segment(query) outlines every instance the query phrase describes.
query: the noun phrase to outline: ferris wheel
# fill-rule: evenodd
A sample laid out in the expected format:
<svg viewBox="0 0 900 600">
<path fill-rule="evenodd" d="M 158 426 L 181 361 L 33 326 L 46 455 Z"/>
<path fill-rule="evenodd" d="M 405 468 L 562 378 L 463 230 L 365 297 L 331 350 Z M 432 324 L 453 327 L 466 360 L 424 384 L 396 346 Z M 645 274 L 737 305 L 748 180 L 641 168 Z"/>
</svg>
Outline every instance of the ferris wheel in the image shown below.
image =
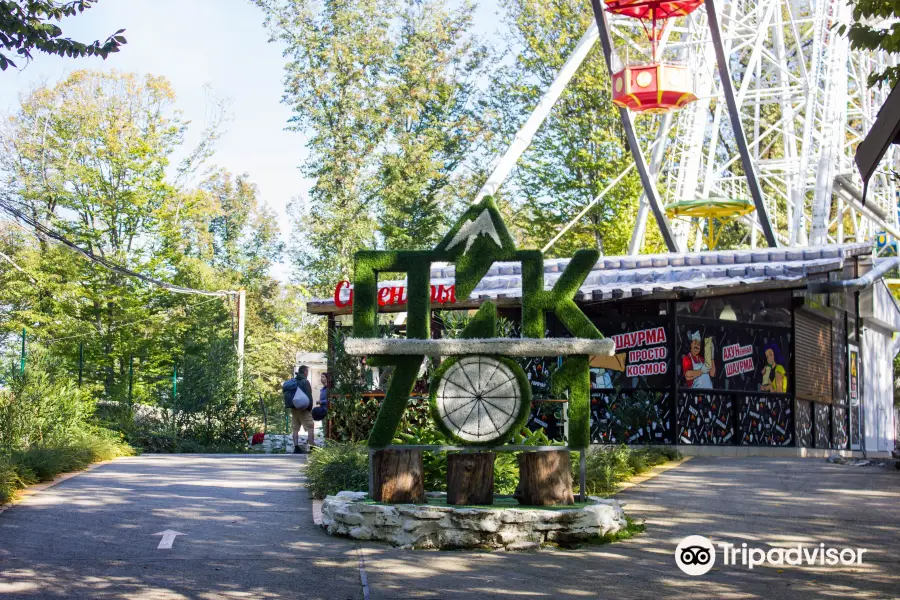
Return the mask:
<svg viewBox="0 0 900 600">
<path fill-rule="evenodd" d="M 898 165 L 898 154 L 892 150 L 863 203 L 860 183 L 853 161 L 856 145 L 862 140 L 889 91 L 885 87 L 867 88 L 868 75 L 884 67 L 887 59 L 882 54 L 850 51 L 847 38 L 837 34 L 836 26 L 849 20 L 849 6 L 842 0 L 727 0 L 723 2 L 688 0 L 612 0 L 605 5 L 609 38 L 612 43 L 613 96 L 615 100 L 615 61 L 623 50 L 652 66 L 666 64 L 665 56 L 673 57 L 692 78 L 687 90 L 681 81 L 644 83 L 647 90 L 669 83 L 690 102 L 669 107 L 678 111 L 659 120 L 653 156 L 666 157 L 647 168 L 656 184 L 642 203 L 655 192 L 663 206 L 720 201 L 721 206 L 754 200 L 757 210 L 736 215 L 749 224 L 746 242 L 755 247 L 772 238 L 781 246 L 870 240 L 877 231 L 899 237 L 896 184 L 890 171 Z M 672 229 L 679 249 L 709 249 L 713 219 L 707 219 L 705 233 L 703 220 L 673 222 Z M 641 47 L 629 42 L 635 16 L 650 35 L 645 56 L 641 56 Z M 629 250 L 635 254 L 641 249 L 648 211 L 642 206 Z M 668 16 L 673 23 L 668 28 L 656 26 L 657 19 Z M 658 112 L 657 107 L 628 106 L 631 111 Z M 656 90 L 662 99 L 668 90 Z M 645 22 L 652 17 L 652 30 Z"/>
<path fill-rule="evenodd" d="M 732 215 L 747 225 L 746 245 L 811 245 L 889 237 L 899 240 L 898 199 L 900 189 L 892 174 L 900 168 L 900 154 L 892 146 L 864 196 L 853 158 L 857 144 L 865 137 L 889 91 L 885 86 L 867 87 L 867 77 L 893 63 L 884 53 L 853 51 L 835 26 L 850 21 L 846 0 L 607 0 L 591 0 L 596 22 L 592 23 L 475 200 L 495 192 L 593 45 L 600 40 L 610 71 L 613 102 L 618 105 L 643 190 L 628 253 L 640 253 L 651 212 L 670 251 L 701 250 L 710 244 L 713 218 L 669 221 L 670 206 L 718 203 L 716 214 L 725 206 L 753 204 L 754 210 Z M 545 251 L 626 175 L 624 171 L 545 247 Z M 654 139 L 639 139 L 634 120 L 652 120 Z"/>
</svg>

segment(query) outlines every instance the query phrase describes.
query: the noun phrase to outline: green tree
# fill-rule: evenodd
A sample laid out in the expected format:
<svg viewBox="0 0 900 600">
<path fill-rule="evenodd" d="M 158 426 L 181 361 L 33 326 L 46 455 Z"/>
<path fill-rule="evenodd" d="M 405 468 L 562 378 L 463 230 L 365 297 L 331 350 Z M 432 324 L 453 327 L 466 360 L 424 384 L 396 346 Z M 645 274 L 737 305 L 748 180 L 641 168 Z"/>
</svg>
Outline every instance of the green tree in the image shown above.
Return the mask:
<svg viewBox="0 0 900 600">
<path fill-rule="evenodd" d="M 610 100 L 609 76 L 599 43 L 591 51 L 563 93 L 518 164 L 513 178 L 505 187 L 519 208 L 522 242 L 529 247 L 542 247 L 632 161 L 617 110 Z M 494 91 L 503 115 L 497 137 L 506 143 L 528 115 L 566 60 L 593 17 L 590 4 L 573 0 L 554 0 L 548 3 L 535 0 L 505 0 L 504 5 L 512 31 L 514 64 L 501 74 Z M 625 253 L 634 223 L 641 188 L 637 175 L 633 174 L 624 179 L 547 253 L 554 256 L 570 256 L 577 248 L 596 247 L 609 254 Z"/>
<path fill-rule="evenodd" d="M 204 132 L 197 147 L 184 149 L 185 124 L 175 107 L 175 94 L 166 80 L 157 77 L 79 72 L 55 86 L 35 89 L 0 129 L 0 203 L 13 205 L 97 255 L 146 275 L 200 290 L 247 290 L 245 394 L 237 394 L 235 345 L 236 299 L 175 294 L 138 279 L 121 275 L 7 221 L 0 224 L 0 285 L 4 290 L 4 310 L 0 312 L 0 346 L 10 348 L 26 326 L 30 348 L 42 345 L 75 375 L 80 344 L 84 344 L 86 387 L 105 400 L 132 400 L 164 407 L 171 414 L 167 424 L 175 433 L 237 439 L 234 427 L 246 420 L 249 406 L 235 403 L 277 398 L 277 384 L 291 367 L 296 350 L 324 349 L 324 337 L 302 312 L 306 290 L 282 286 L 268 273 L 282 251 L 274 214 L 260 200 L 250 177 L 211 168 L 198 184 L 189 184 L 211 155 L 217 134 L 215 122 Z M 172 397 L 173 368 L 179 368 L 179 397 Z M 188 156 L 179 164 L 172 164 L 173 153 Z M 135 376 L 130 390 L 128 373 L 133 365 Z M 219 373 L 214 386 L 207 376 Z M 228 422 L 213 423 L 216 414 Z"/>
<path fill-rule="evenodd" d="M 352 275 L 352 257 L 356 250 L 374 244 L 375 224 L 365 188 L 367 167 L 384 134 L 386 117 L 383 113 L 382 80 L 390 53 L 390 0 L 362 0 L 358 2 L 322 1 L 254 0 L 266 13 L 266 24 L 274 39 L 284 43 L 289 61 L 286 67 L 284 102 L 294 109 L 289 128 L 305 134 L 309 156 L 302 171 L 314 181 L 307 201 L 295 200 L 290 206 L 298 241 L 290 250 L 298 278 L 315 286 L 320 293 L 335 281 Z"/>
<path fill-rule="evenodd" d="M 79 42 L 63 36 L 62 30 L 56 23 L 67 17 L 74 16 L 83 12 L 95 4 L 96 0 L 70 0 L 62 2 L 51 0 L 0 0 L 0 48 L 14 52 L 28 61 L 32 59 L 32 51 L 69 57 L 100 56 L 105 59 L 110 53 L 118 52 L 120 47 L 127 43 L 123 35 L 124 29 L 120 29 L 110 36 L 102 43 L 98 40 L 90 43 Z M 6 54 L 0 51 L 0 70 L 5 70 L 10 66 L 17 67 L 16 63 Z"/>
<path fill-rule="evenodd" d="M 473 181 L 467 170 L 469 157 L 480 150 L 485 136 L 485 107 L 480 98 L 479 81 L 487 64 L 489 51 L 469 35 L 474 7 L 470 2 L 452 9 L 446 0 L 365 0 L 361 2 L 256 0 L 266 15 L 266 24 L 275 40 L 285 43 L 287 57 L 284 100 L 295 111 L 290 127 L 305 134 L 308 152 L 302 171 L 315 181 L 307 199 L 298 199 L 289 207 L 297 234 L 291 249 L 296 279 L 311 286 L 318 294 L 329 293 L 336 280 L 351 278 L 354 252 L 379 245 L 393 248 L 427 246 L 438 238 L 459 197 L 470 193 Z"/>
<path fill-rule="evenodd" d="M 467 195 L 467 180 L 458 173 L 472 156 L 479 154 L 484 141 L 486 105 L 478 85 L 491 51 L 467 34 L 472 25 L 474 4 L 466 3 L 452 11 L 443 0 L 430 2 L 411 2 L 402 5 L 398 20 L 400 33 L 387 71 L 389 84 L 385 93 L 386 113 L 392 117 L 387 124 L 387 143 L 380 159 L 374 184 L 374 202 L 378 207 L 379 230 L 386 248 L 431 248 L 443 234 L 456 204 Z"/>
<path fill-rule="evenodd" d="M 896 2 L 888 0 L 851 0 L 853 23 L 843 24 L 837 29 L 839 33 L 848 35 L 851 48 L 857 50 L 881 50 L 896 56 L 900 51 L 900 22 L 897 18 L 900 11 Z M 868 86 L 874 86 L 881 82 L 886 82 L 893 87 L 900 78 L 900 65 L 886 67 L 881 71 L 869 75 Z"/>
</svg>

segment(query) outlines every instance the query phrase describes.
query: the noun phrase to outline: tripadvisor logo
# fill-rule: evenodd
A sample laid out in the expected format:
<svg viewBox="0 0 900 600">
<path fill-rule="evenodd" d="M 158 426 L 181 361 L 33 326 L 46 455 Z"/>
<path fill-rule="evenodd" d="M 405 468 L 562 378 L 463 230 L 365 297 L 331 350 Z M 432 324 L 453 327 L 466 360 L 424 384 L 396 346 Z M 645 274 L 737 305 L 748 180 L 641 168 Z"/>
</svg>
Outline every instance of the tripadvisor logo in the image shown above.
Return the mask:
<svg viewBox="0 0 900 600">
<path fill-rule="evenodd" d="M 751 547 L 744 543 L 739 546 L 725 542 L 717 543 L 723 566 L 743 566 L 749 569 L 763 565 L 782 566 L 786 565 L 801 566 L 812 566 L 861 565 L 863 556 L 867 549 L 826 547 L 824 543 L 814 546 L 797 545 L 790 547 L 771 548 L 767 550 Z M 679 568 L 688 575 L 697 576 L 707 573 L 715 564 L 717 551 L 712 542 L 704 536 L 693 535 L 684 538 L 675 549 L 675 561 Z"/>
<path fill-rule="evenodd" d="M 711 541 L 703 536 L 694 535 L 684 538 L 678 545 L 675 552 L 676 565 L 685 573 L 692 576 L 697 576 L 705 574 L 712 568 L 715 563 L 716 554 L 715 549 Z"/>
</svg>

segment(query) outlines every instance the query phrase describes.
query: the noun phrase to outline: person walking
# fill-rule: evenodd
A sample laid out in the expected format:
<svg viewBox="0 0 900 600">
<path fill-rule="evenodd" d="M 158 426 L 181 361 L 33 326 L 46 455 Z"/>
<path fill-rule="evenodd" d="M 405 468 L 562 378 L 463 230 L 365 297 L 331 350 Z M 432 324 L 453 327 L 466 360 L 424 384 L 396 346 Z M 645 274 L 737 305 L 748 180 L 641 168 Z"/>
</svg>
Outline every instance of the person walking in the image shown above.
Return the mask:
<svg viewBox="0 0 900 600">
<path fill-rule="evenodd" d="M 307 378 L 309 369 L 303 364 L 298 369 L 295 379 L 297 384 L 297 390 L 294 395 L 290 409 L 292 417 L 292 437 L 294 445 L 294 454 L 300 454 L 305 453 L 315 446 L 314 435 L 314 420 L 311 413 L 313 406 L 311 385 Z M 307 441 L 305 446 L 299 446 L 299 433 L 301 425 L 307 433 Z"/>
<path fill-rule="evenodd" d="M 328 396 L 331 386 L 331 375 L 328 373 L 322 373 L 320 380 L 321 386 L 320 393 L 319 404 L 324 410 L 323 415 L 324 415 L 323 419 L 324 436 L 326 440 L 329 439 L 330 434 L 329 423 L 327 416 L 328 403 L 329 401 Z"/>
</svg>

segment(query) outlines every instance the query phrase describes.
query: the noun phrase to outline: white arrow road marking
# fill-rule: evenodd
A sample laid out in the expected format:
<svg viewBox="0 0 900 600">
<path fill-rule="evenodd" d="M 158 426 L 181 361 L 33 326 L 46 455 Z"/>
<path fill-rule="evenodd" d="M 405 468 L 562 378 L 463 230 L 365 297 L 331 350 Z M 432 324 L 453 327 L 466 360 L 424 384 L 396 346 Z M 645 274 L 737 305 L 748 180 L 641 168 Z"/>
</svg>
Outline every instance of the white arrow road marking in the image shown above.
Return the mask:
<svg viewBox="0 0 900 600">
<path fill-rule="evenodd" d="M 172 530 L 165 530 L 165 531 L 154 534 L 154 536 L 161 535 L 162 537 L 157 548 L 158 549 L 171 549 L 175 540 L 176 536 L 183 535 L 185 534 Z"/>
</svg>

